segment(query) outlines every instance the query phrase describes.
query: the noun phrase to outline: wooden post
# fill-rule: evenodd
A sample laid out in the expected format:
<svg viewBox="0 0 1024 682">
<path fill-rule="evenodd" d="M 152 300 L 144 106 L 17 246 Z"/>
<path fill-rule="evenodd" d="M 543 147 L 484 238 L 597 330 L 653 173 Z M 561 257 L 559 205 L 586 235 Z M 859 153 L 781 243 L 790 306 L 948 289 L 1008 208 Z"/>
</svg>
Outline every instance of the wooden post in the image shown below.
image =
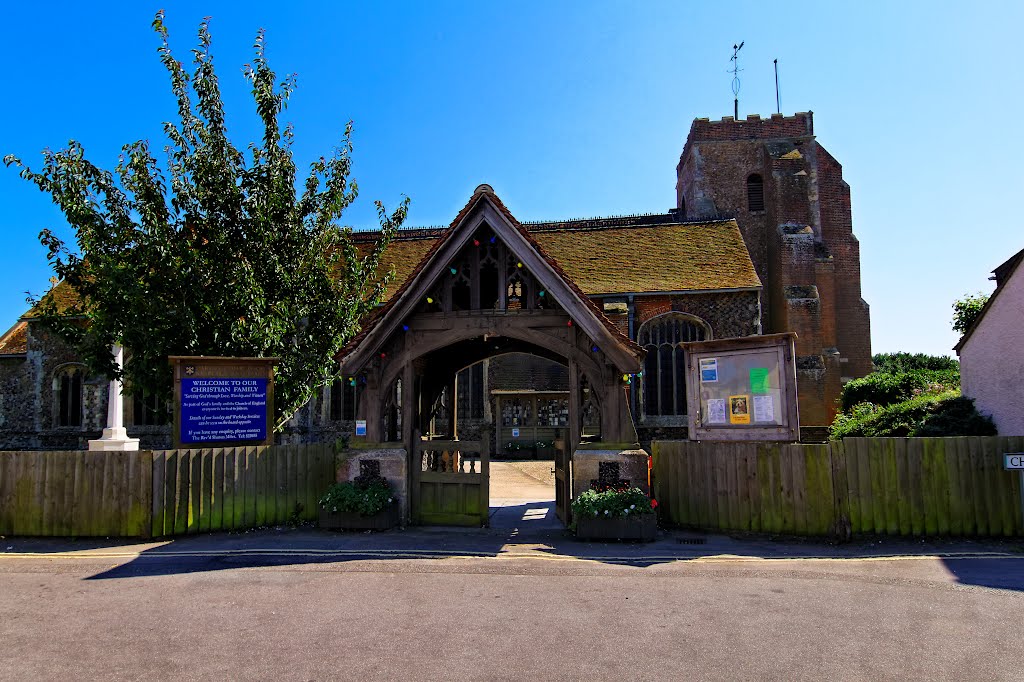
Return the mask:
<svg viewBox="0 0 1024 682">
<path fill-rule="evenodd" d="M 417 403 L 417 391 L 415 370 L 412 362 L 407 362 L 404 366 L 402 372 L 402 432 L 401 437 L 411 455 L 413 448 L 413 435 L 418 424 Z"/>
<path fill-rule="evenodd" d="M 581 428 L 580 399 L 580 372 L 577 364 L 571 357 L 568 362 L 569 386 L 570 390 L 569 397 L 569 407 L 568 434 L 566 440 L 566 455 L 571 458 L 580 441 Z"/>
</svg>

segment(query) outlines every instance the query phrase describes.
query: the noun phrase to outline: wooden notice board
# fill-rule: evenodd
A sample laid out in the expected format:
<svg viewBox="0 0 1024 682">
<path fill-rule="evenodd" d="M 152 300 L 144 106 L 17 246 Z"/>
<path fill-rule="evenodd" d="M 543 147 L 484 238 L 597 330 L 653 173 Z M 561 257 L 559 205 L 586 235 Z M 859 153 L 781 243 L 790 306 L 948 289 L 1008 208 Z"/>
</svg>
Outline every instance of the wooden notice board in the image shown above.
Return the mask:
<svg viewBox="0 0 1024 682">
<path fill-rule="evenodd" d="M 784 333 L 683 344 L 687 379 L 686 383 L 690 438 L 694 440 L 758 440 L 799 441 L 799 421 L 794 347 L 795 333 Z"/>
<path fill-rule="evenodd" d="M 210 356 L 172 356 L 168 359 L 173 368 L 174 394 L 174 418 L 173 439 L 175 448 L 195 448 L 272 445 L 274 437 L 274 368 L 279 358 L 214 357 Z"/>
</svg>

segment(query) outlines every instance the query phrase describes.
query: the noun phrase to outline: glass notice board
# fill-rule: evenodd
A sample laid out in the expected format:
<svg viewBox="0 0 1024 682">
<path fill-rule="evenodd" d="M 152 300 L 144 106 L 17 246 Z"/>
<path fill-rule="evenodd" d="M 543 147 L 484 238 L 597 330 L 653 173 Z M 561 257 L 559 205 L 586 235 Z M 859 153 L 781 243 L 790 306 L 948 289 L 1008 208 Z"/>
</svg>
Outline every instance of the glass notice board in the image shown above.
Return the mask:
<svg viewBox="0 0 1024 682">
<path fill-rule="evenodd" d="M 688 378 L 687 389 L 691 431 L 691 438 L 739 440 L 743 439 L 798 440 L 795 368 L 792 349 L 793 342 L 789 335 L 768 335 L 685 344 Z"/>
</svg>

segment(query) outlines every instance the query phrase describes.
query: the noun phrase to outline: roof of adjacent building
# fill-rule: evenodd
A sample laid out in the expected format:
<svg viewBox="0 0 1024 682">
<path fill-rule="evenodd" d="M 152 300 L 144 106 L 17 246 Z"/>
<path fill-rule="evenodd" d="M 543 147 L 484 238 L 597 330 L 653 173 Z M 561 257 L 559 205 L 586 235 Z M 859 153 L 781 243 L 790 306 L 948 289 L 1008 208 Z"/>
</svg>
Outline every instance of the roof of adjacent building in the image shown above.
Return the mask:
<svg viewBox="0 0 1024 682">
<path fill-rule="evenodd" d="M 20 320 L 9 330 L 0 337 L 0 356 L 7 355 L 20 355 L 27 352 L 27 322 Z"/>
<path fill-rule="evenodd" d="M 756 288 L 761 286 L 737 223 L 733 219 L 702 222 L 680 222 L 671 214 L 522 224 L 530 235 L 586 295 L 669 292 Z M 384 253 L 381 263 L 396 270 L 385 296 L 389 299 L 413 273 L 445 230 L 439 229 L 401 230 Z M 376 237 L 376 233 L 356 233 L 355 239 L 367 245 Z"/>
<path fill-rule="evenodd" d="M 979 326 L 1005 285 L 1024 261 L 1024 248 L 998 266 L 992 271 L 997 284 L 995 289 L 988 299 L 975 319 L 953 349 L 959 354 L 971 336 Z"/>
</svg>

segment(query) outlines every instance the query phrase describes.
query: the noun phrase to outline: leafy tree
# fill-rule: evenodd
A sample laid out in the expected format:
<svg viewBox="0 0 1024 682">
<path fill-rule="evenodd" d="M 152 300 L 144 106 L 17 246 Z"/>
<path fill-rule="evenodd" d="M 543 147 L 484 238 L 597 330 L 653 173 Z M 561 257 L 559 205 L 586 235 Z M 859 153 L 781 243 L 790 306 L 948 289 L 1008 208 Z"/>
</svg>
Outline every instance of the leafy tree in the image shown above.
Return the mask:
<svg viewBox="0 0 1024 682">
<path fill-rule="evenodd" d="M 877 353 L 872 358 L 875 371 L 891 373 L 910 372 L 919 370 L 934 371 L 959 371 L 959 363 L 957 359 L 949 356 L 938 356 L 919 353 L 899 352 L 895 353 Z"/>
<path fill-rule="evenodd" d="M 980 314 L 982 309 L 990 297 L 986 294 L 979 292 L 973 295 L 967 294 L 953 303 L 953 315 L 952 326 L 953 330 L 961 334 L 965 334 Z"/>
<path fill-rule="evenodd" d="M 830 428 L 830 438 L 836 440 L 848 437 L 928 437 L 951 436 L 983 436 L 996 435 L 996 429 L 990 417 L 980 414 L 975 407 L 973 399 L 960 396 L 957 389 L 938 394 L 924 394 L 904 401 L 881 407 L 866 403 L 861 403 L 848 412 L 839 414 Z"/>
<path fill-rule="evenodd" d="M 77 141 L 61 152 L 43 151 L 43 169 L 36 172 L 11 155 L 4 158 L 59 206 L 75 232 L 78 247 L 74 250 L 47 228 L 39 235 L 60 283 L 36 302 L 36 312 L 77 348 L 92 370 L 112 377 L 118 374 L 109 348 L 117 341 L 128 350 L 122 374 L 129 390 L 169 396 L 172 384 L 168 355 L 280 356 L 275 393 L 278 427 L 336 373 L 335 355 L 360 328 L 360 319 L 379 302 L 389 276 L 378 273 L 380 255 L 406 216 L 408 199 L 390 214 L 376 201 L 383 236 L 368 253 L 360 253 L 337 220 L 357 196 L 357 185 L 349 180 L 352 124 L 346 126 L 341 147 L 313 162 L 300 184 L 292 152 L 293 130 L 277 121 L 296 85 L 292 75 L 279 81 L 266 62 L 262 30 L 255 36 L 255 60 L 244 69 L 263 128 L 263 138 L 242 152 L 229 141 L 220 90 L 210 50 L 211 38 L 207 21 L 200 23 L 191 75 L 172 54 L 162 11 L 152 23 L 161 40 L 159 55 L 169 74 L 180 123 L 166 123 L 166 171 L 161 169 L 146 140 L 125 145 L 114 173 L 93 166 Z"/>
</svg>

